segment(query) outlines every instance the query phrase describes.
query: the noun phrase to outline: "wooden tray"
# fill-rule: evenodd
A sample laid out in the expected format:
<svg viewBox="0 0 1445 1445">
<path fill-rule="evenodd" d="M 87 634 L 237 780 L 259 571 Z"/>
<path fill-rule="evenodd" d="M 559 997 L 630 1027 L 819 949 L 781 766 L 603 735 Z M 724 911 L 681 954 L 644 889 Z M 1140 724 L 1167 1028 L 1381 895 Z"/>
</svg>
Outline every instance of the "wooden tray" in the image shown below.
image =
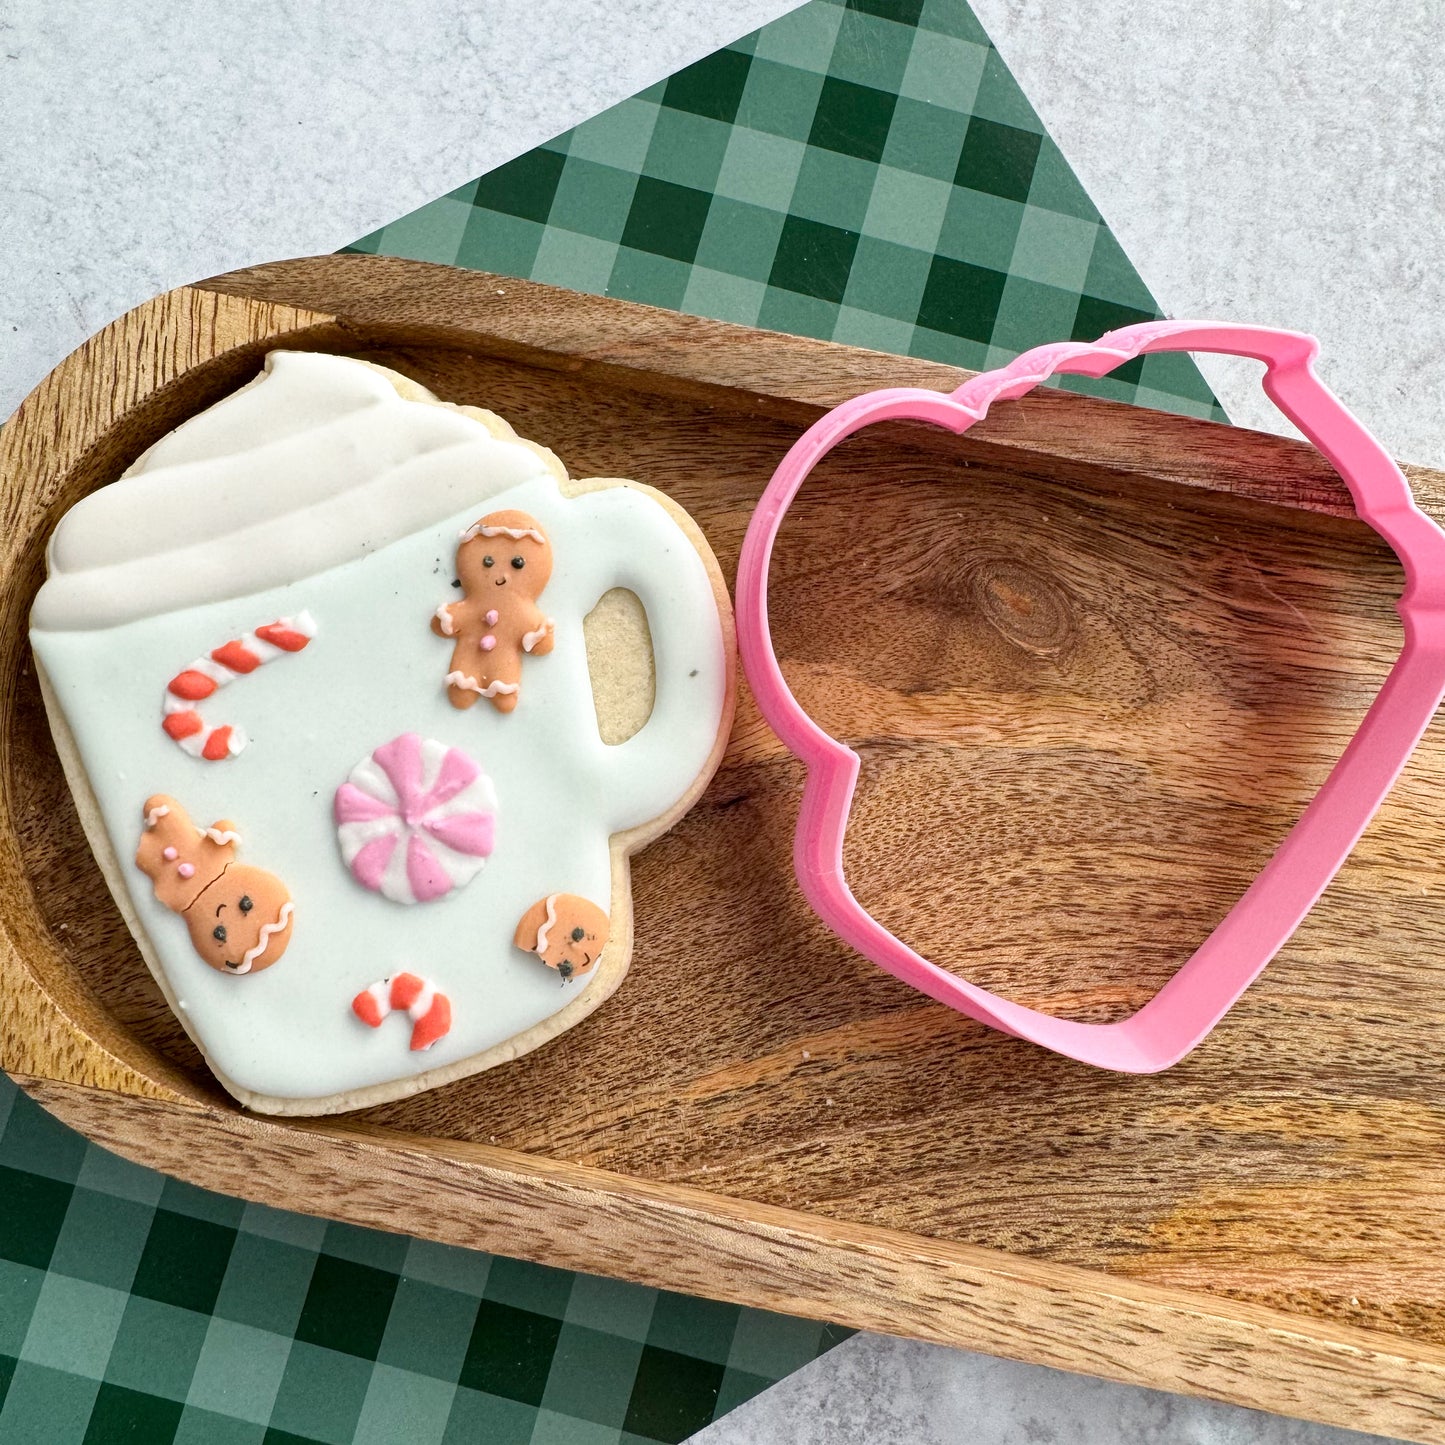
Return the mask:
<svg viewBox="0 0 1445 1445">
<path fill-rule="evenodd" d="M 635 863 L 637 955 L 624 991 L 583 1025 L 517 1063 L 421 1097 L 330 1122 L 264 1122 L 223 1097 L 166 1011 L 102 886 L 64 787 L 29 662 L 25 620 L 53 522 L 167 429 L 249 377 L 271 345 L 344 351 L 384 361 L 454 400 L 486 404 L 559 452 L 575 475 L 631 475 L 668 489 L 700 520 L 730 575 L 751 506 L 785 447 L 821 408 L 879 383 L 954 386 L 955 370 L 444 268 L 357 255 L 263 266 L 162 295 L 98 334 L 40 386 L 0 436 L 0 1063 L 48 1108 L 107 1148 L 210 1188 L 358 1223 L 1417 1439 L 1445 1443 L 1445 1070 L 1445 886 L 1440 886 L 1445 746 L 1434 727 L 1360 848 L 1295 939 L 1199 1052 L 1165 1075 L 1137 1079 L 1094 1072 L 989 1032 L 910 992 L 835 942 L 800 903 L 788 857 L 800 775 L 744 695 L 726 763 L 699 807 Z M 925 951 L 1018 998 L 1084 1018 L 1135 1008 L 1203 937 L 1264 860 L 1344 743 L 1398 646 L 1397 563 L 1353 515 L 1341 483 L 1308 448 L 1283 440 L 1050 391 L 1005 405 L 965 439 L 900 425 L 855 438 L 813 481 L 789 521 L 774 568 L 774 636 L 796 690 L 866 758 L 847 859 L 863 899 Z M 1445 515 L 1445 475 L 1414 470 L 1422 504 Z"/>
</svg>

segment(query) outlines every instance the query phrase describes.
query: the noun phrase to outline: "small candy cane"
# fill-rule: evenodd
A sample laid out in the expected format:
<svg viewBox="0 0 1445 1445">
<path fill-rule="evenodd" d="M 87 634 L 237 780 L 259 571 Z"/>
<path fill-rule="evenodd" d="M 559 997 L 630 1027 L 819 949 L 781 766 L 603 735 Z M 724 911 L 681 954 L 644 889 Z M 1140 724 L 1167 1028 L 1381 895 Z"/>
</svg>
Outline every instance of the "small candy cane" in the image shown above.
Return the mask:
<svg viewBox="0 0 1445 1445">
<path fill-rule="evenodd" d="M 168 682 L 164 702 L 163 726 L 167 734 L 189 755 L 214 762 L 240 753 L 248 743 L 243 729 L 232 725 L 209 726 L 195 706 L 233 679 L 249 673 L 273 659 L 303 650 L 316 635 L 317 625 L 309 612 L 303 610 L 293 618 L 281 618 L 216 647 L 209 655 L 195 660 Z"/>
<path fill-rule="evenodd" d="M 372 1028 L 378 1028 L 391 1013 L 404 1011 L 414 1025 L 410 1045 L 412 1051 L 428 1049 L 449 1032 L 451 1025 L 451 1005 L 448 996 L 437 989 L 434 983 L 409 972 L 403 972 L 373 984 L 356 996 L 352 1003 L 352 1010 L 361 1021 Z"/>
</svg>

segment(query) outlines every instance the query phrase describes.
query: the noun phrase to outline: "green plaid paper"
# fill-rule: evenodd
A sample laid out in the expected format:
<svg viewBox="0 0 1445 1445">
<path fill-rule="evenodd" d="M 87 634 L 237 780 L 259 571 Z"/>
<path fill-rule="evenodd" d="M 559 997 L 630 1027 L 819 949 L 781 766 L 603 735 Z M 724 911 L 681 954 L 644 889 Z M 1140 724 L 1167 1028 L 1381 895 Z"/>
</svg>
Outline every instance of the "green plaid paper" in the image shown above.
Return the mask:
<svg viewBox="0 0 1445 1445">
<path fill-rule="evenodd" d="M 119 1160 L 48 1117 L 0 1075 L 0 1443 L 183 1445 L 438 1445 L 630 1445 L 680 1440 L 844 1338 L 839 1329 L 291 1215 L 196 1190 Z M 1001 364 L 1031 345 L 1158 316 L 1158 309 L 962 0 L 817 0 L 492 173 L 387 226 L 349 249 L 443 261 L 979 369 Z M 1188 359 L 1161 355 L 1133 362 L 1109 379 L 1064 384 L 1165 409 L 1221 417 L 1206 384 Z"/>
<path fill-rule="evenodd" d="M 0 1438 L 7 1445 L 167 1445 L 442 1445 L 634 1445 L 682 1439 L 846 1337 L 831 1327 L 295 1215 L 209 1193 L 127 1163 L 53 1120 L 0 1074 Z"/>
<path fill-rule="evenodd" d="M 1064 338 L 1093 339 L 1114 327 L 1160 316 L 1157 306 L 963 0 L 816 0 L 542 146 L 362 239 L 349 249 L 456 264 L 750 324 L 982 369 L 1004 364 L 1032 345 Z M 1066 387 L 1169 410 L 1224 419 L 1210 390 L 1188 356 L 1141 357 L 1104 379 L 1066 378 Z"/>
</svg>

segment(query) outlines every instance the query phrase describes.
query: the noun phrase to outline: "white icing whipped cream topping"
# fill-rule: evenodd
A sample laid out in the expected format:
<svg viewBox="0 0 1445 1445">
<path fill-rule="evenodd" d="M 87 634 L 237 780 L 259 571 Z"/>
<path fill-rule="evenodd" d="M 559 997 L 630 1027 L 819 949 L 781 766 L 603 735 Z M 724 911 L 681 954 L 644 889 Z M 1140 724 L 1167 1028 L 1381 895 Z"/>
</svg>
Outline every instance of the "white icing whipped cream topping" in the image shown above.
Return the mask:
<svg viewBox="0 0 1445 1445">
<path fill-rule="evenodd" d="M 374 551 L 545 472 L 543 462 L 526 445 L 496 440 L 479 421 L 450 408 L 403 399 L 385 375 L 362 362 L 320 353 L 271 352 L 259 377 L 156 443 L 118 481 L 91 494 L 68 512 L 55 530 L 47 551 L 48 575 L 32 609 L 32 626 L 57 631 L 106 627 L 294 582 Z"/>
</svg>

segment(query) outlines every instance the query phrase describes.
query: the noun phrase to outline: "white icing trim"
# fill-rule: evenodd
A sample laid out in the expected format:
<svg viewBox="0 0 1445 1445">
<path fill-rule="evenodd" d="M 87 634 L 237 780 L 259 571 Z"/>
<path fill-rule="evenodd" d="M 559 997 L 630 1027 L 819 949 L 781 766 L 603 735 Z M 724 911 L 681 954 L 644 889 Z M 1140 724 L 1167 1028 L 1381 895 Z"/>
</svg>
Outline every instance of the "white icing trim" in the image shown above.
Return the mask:
<svg viewBox="0 0 1445 1445">
<path fill-rule="evenodd" d="M 537 643 L 545 638 L 554 625 L 554 619 L 549 617 L 544 619 L 542 627 L 528 632 L 523 635 L 522 642 L 523 651 L 530 654 Z"/>
<path fill-rule="evenodd" d="M 491 698 L 499 694 L 511 694 L 519 692 L 519 685 L 496 680 L 484 688 L 473 678 L 459 671 L 447 673 L 445 680 L 446 686 L 455 686 L 467 691 L 476 692 L 480 697 Z"/>
<path fill-rule="evenodd" d="M 455 627 L 450 616 L 451 604 L 444 603 L 437 607 L 435 614 L 440 626 L 443 635 L 447 637 L 455 636 Z"/>
<path fill-rule="evenodd" d="M 232 830 L 221 830 L 214 827 L 209 827 L 200 831 L 202 835 L 218 845 L 234 844 L 238 845 L 243 842 L 241 835 Z"/>
<path fill-rule="evenodd" d="M 537 528 L 513 528 L 501 526 L 484 526 L 480 521 L 464 529 L 460 534 L 460 541 L 464 543 L 473 540 L 479 535 L 488 538 L 504 535 L 513 540 L 528 538 L 535 540 L 540 545 L 547 545 L 546 537 Z"/>
<path fill-rule="evenodd" d="M 283 931 L 288 925 L 294 910 L 293 904 L 288 900 L 282 907 L 276 922 L 262 926 L 257 944 L 244 953 L 242 963 L 234 972 L 238 974 L 244 974 L 249 972 L 255 960 L 263 954 L 268 944 L 271 935 Z"/>
<path fill-rule="evenodd" d="M 557 921 L 556 902 L 558 894 L 548 895 L 546 902 L 546 916 L 545 920 L 538 930 L 536 947 L 534 951 L 540 956 L 545 953 L 548 943 L 548 934 Z"/>
<path fill-rule="evenodd" d="M 158 805 L 146 813 L 144 823 L 145 829 L 153 829 L 156 825 L 160 818 L 167 816 L 171 811 L 168 805 Z"/>
</svg>

